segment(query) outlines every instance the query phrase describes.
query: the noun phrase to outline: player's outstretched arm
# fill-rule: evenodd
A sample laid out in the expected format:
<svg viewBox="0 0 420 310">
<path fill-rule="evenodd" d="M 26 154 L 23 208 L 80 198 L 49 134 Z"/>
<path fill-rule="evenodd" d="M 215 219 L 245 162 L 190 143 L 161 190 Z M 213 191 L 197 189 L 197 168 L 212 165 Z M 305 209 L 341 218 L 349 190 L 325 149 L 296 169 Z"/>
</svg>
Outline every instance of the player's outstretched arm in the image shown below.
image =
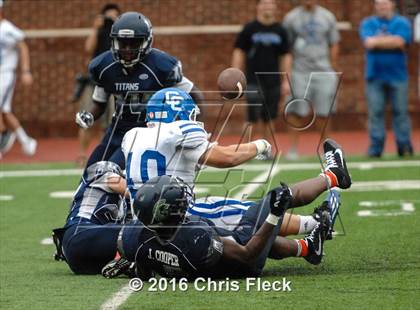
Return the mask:
<svg viewBox="0 0 420 310">
<path fill-rule="evenodd" d="M 248 242 L 245 246 L 241 245 L 236 242 L 226 238 L 221 238 L 223 245 L 223 258 L 229 260 L 235 261 L 243 264 L 252 265 L 257 259 L 266 245 L 273 232 L 273 230 L 278 223 L 282 221 L 285 211 L 289 208 L 292 198 L 290 190 L 284 183 L 282 186 L 270 192 L 270 213 L 264 223 Z"/>
<path fill-rule="evenodd" d="M 209 149 L 200 157 L 199 162 L 201 164 L 219 168 L 225 168 L 234 167 L 241 164 L 246 162 L 258 155 L 267 153 L 271 151 L 271 145 L 265 140 L 262 139 L 251 142 L 237 145 L 223 146 L 215 145 Z"/>
</svg>

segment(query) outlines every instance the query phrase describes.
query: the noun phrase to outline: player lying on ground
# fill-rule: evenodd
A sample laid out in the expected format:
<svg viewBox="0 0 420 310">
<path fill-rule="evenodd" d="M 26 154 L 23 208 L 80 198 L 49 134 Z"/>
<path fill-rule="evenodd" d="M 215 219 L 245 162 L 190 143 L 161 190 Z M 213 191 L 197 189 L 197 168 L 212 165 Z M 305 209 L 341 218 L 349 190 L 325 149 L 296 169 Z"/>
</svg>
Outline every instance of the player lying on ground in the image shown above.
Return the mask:
<svg viewBox="0 0 420 310">
<path fill-rule="evenodd" d="M 319 221 L 310 234 L 303 239 L 291 240 L 279 236 L 280 227 L 286 210 L 310 203 L 323 192 L 332 186 L 347 188 L 352 184 L 340 147 L 328 139 L 324 144 L 325 157 L 327 161 L 327 171 L 322 175 L 296 184 L 290 188 L 285 185 L 273 189 L 260 201 L 246 211 L 235 229 L 231 230 L 216 226 L 206 218 L 195 216 L 185 217 L 188 207 L 192 205 L 193 195 L 188 185 L 177 177 L 161 176 L 147 181 L 137 192 L 134 204 L 134 211 L 138 219 L 123 226 L 118 239 L 118 254 L 122 257 L 109 263 L 102 272 L 105 277 L 113 277 L 128 270 L 131 262 L 135 262 L 137 276 L 147 278 L 154 272 L 166 277 L 183 277 L 192 278 L 200 276 L 219 277 L 238 277 L 255 276 L 261 274 L 267 257 L 278 259 L 302 255 L 310 264 L 319 264 L 322 260 L 324 241 L 331 236 L 332 227 L 339 203 L 337 195 L 333 193 L 328 203 L 319 209 Z"/>
<path fill-rule="evenodd" d="M 113 191 L 109 186 L 108 181 L 118 176 L 122 176 L 122 172 L 120 167 L 121 163 L 116 163 L 109 161 L 99 161 L 86 168 L 83 174 L 82 179 L 72 201 L 71 208 L 64 227 L 59 229 L 54 230 L 54 241 L 57 248 L 56 259 L 66 261 L 72 271 L 76 274 L 96 274 L 100 273 L 105 264 L 115 257 L 116 245 L 117 237 L 121 227 L 125 214 L 126 205 L 123 196 Z"/>
</svg>

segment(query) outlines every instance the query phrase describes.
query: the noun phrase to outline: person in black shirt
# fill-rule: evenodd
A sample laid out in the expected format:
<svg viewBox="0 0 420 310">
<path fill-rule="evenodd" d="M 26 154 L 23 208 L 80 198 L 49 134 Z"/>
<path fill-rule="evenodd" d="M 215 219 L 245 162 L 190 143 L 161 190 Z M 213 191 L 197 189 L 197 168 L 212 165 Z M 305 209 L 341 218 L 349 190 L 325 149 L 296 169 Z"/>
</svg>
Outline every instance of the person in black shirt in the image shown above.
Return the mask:
<svg viewBox="0 0 420 310">
<path fill-rule="evenodd" d="M 110 34 L 113 23 L 120 14 L 120 10 L 117 4 L 109 3 L 101 8 L 101 13 L 95 18 L 91 32 L 85 42 L 85 52 L 90 56 L 89 60 L 90 60 L 103 53 L 111 48 L 111 41 Z M 87 157 L 87 152 L 91 139 L 91 130 L 80 128 L 79 131 L 79 155 L 76 162 L 81 166 L 85 165 Z M 94 85 L 89 76 L 84 76 L 86 85 L 82 93 L 81 94 L 80 107 L 84 111 L 88 106 L 92 104 L 92 96 L 94 89 Z M 111 121 L 114 110 L 114 104 L 108 104 L 105 112 L 101 119 L 101 125 L 104 129 L 107 128 Z"/>
<path fill-rule="evenodd" d="M 265 139 L 270 140 L 270 131 L 275 128 L 273 122 L 277 115 L 278 104 L 280 99 L 280 76 L 279 72 L 283 72 L 282 56 L 289 52 L 289 46 L 286 30 L 275 19 L 276 4 L 275 0 L 258 0 L 256 8 L 257 10 L 257 16 L 255 20 L 248 23 L 239 34 L 236 40 L 232 58 L 232 66 L 245 71 L 248 83 L 247 88 L 248 116 L 248 120 L 254 127 L 257 126 L 257 130 L 253 129 L 253 135 L 261 137 L 262 134 Z M 258 121 L 262 119 L 262 124 Z"/>
</svg>

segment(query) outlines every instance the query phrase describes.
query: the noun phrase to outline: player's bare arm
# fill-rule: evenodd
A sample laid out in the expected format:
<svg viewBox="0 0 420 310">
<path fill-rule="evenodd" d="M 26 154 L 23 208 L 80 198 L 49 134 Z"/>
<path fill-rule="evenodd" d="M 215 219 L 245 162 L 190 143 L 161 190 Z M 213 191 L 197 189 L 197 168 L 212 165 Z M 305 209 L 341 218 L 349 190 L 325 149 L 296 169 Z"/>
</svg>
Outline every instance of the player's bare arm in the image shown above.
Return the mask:
<svg viewBox="0 0 420 310">
<path fill-rule="evenodd" d="M 223 258 L 227 260 L 237 261 L 238 262 L 246 265 L 250 265 L 254 264 L 267 242 L 270 237 L 275 226 L 266 222 L 265 222 L 255 235 L 251 239 L 245 246 L 243 246 L 236 242 L 228 238 L 222 237 L 221 239 L 223 243 Z"/>
<path fill-rule="evenodd" d="M 280 64 L 280 72 L 281 72 L 287 75 L 283 76 L 282 75 L 281 88 L 281 92 L 283 96 L 290 94 L 290 86 L 289 81 L 291 77 L 291 73 L 293 58 L 291 53 L 288 53 L 284 55 L 279 56 L 281 57 L 279 64 Z"/>
<path fill-rule="evenodd" d="M 33 79 L 30 68 L 30 62 L 29 49 L 25 41 L 20 41 L 17 45 L 19 52 L 20 62 L 20 66 L 22 77 L 22 81 L 25 86 L 29 86 L 33 83 Z"/>
<path fill-rule="evenodd" d="M 240 69 L 242 71 L 244 71 L 245 67 L 246 54 L 245 53 L 242 49 L 236 48 L 235 48 L 233 52 L 232 59 L 232 67 Z"/>
<path fill-rule="evenodd" d="M 330 56 L 331 64 L 333 68 L 333 69 L 337 71 L 338 58 L 339 54 L 339 44 L 337 43 L 335 43 L 330 46 Z"/>
<path fill-rule="evenodd" d="M 224 259 L 236 261 L 243 264 L 252 265 L 257 259 L 266 245 L 276 225 L 281 221 L 286 210 L 290 207 L 292 196 L 289 188 L 285 185 L 270 192 L 270 213 L 264 223 L 248 242 L 247 244 L 243 246 L 232 240 L 227 238 L 221 238 L 223 245 L 223 257 Z"/>
<path fill-rule="evenodd" d="M 107 184 L 110 189 L 114 192 L 126 197 L 127 198 L 129 198 L 129 191 L 127 190 L 127 186 L 126 181 L 122 176 L 116 175 L 107 178 Z"/>
<path fill-rule="evenodd" d="M 237 145 L 223 146 L 215 145 L 206 151 L 199 159 L 199 163 L 214 167 L 220 168 L 224 168 L 233 167 L 239 165 L 252 159 L 258 155 L 262 155 L 266 154 L 271 153 L 271 146 L 266 140 L 260 139 L 252 142 Z"/>
</svg>

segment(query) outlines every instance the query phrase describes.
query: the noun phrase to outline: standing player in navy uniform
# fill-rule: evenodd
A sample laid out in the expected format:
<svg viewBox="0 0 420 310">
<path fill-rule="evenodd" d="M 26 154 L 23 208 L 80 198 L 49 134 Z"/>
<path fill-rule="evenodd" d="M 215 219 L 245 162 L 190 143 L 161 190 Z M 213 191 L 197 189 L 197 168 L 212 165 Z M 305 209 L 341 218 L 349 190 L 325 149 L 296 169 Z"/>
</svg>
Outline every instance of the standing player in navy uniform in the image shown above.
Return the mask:
<svg viewBox="0 0 420 310">
<path fill-rule="evenodd" d="M 166 87 L 175 87 L 191 93 L 196 102 L 202 101 L 201 94 L 191 81 L 183 76 L 181 63 L 172 56 L 152 47 L 153 36 L 151 22 L 143 15 L 136 12 L 128 12 L 121 15 L 112 26 L 111 33 L 112 44 L 111 50 L 101 54 L 92 60 L 89 66 L 89 71 L 96 85 L 92 98 L 94 103 L 89 111 L 79 111 L 76 116 L 76 123 L 83 128 L 89 128 L 103 113 L 110 94 L 115 96 L 116 110 L 112 123 L 106 132 L 101 143 L 95 149 L 88 160 L 87 166 L 100 160 L 106 160 L 113 156 L 123 156 L 121 152 L 114 152 L 120 147 L 124 134 L 133 127 L 145 127 L 145 102 L 155 92 Z"/>
</svg>

